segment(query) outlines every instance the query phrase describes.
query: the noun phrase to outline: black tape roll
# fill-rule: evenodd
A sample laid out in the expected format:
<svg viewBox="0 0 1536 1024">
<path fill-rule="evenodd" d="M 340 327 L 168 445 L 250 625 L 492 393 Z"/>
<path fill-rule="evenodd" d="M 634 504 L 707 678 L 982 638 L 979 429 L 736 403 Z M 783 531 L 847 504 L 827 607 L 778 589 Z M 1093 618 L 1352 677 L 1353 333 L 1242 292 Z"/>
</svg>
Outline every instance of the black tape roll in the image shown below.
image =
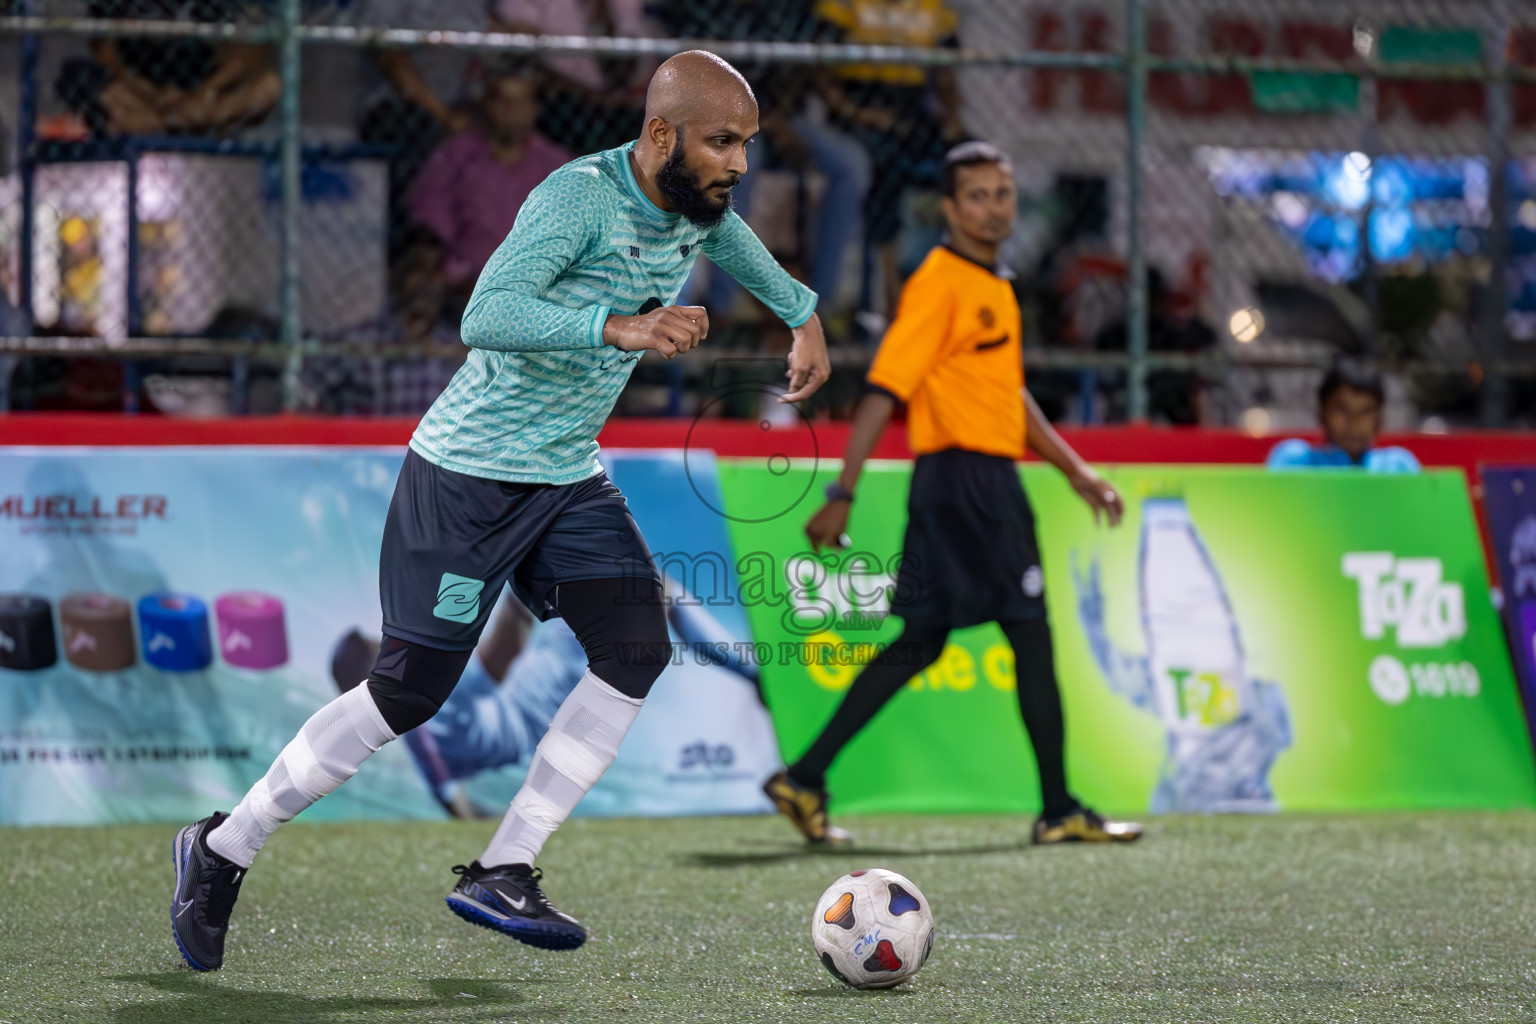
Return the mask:
<svg viewBox="0 0 1536 1024">
<path fill-rule="evenodd" d="M 0 668 L 22 671 L 28 671 L 46 668 L 56 663 L 58 658 L 57 644 L 50 603 L 45 599 L 35 595 L 19 594 L 0 595 Z"/>
</svg>

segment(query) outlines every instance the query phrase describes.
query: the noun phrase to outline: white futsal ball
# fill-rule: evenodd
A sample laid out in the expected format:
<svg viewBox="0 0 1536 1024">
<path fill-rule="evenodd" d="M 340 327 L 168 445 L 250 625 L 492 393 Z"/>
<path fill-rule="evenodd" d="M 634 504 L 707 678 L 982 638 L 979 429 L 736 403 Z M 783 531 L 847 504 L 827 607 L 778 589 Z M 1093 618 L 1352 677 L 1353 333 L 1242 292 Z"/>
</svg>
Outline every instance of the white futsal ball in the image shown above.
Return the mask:
<svg viewBox="0 0 1536 1024">
<path fill-rule="evenodd" d="M 817 905 L 812 919 L 812 938 L 816 954 L 827 970 L 844 983 L 863 990 L 894 987 L 914 975 L 927 960 L 933 945 L 934 923 L 928 901 L 909 879 L 891 870 L 872 868 L 845 875 L 826 890 Z"/>
</svg>

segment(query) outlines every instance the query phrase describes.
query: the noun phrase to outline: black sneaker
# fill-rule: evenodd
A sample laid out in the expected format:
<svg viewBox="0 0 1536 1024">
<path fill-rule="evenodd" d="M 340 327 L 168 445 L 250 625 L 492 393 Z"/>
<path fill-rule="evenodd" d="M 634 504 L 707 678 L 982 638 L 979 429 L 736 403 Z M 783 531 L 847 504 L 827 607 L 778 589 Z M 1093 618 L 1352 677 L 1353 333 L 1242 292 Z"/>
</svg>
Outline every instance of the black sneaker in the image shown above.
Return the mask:
<svg viewBox="0 0 1536 1024">
<path fill-rule="evenodd" d="M 553 907 L 539 886 L 542 871 L 517 864 L 488 868 L 475 861 L 468 866 L 456 865 L 451 869 L 462 877 L 445 901 L 451 910 L 466 921 L 506 934 L 528 945 L 547 950 L 568 950 L 580 947 L 586 940 L 587 932 L 575 919 Z"/>
<path fill-rule="evenodd" d="M 208 849 L 205 840 L 207 833 L 228 818 L 223 812 L 216 812 L 209 817 L 181 829 L 173 841 L 173 852 L 176 878 L 171 909 L 172 932 L 178 948 L 187 964 L 195 970 L 212 971 L 222 967 L 224 943 L 230 915 L 246 870 Z"/>
</svg>

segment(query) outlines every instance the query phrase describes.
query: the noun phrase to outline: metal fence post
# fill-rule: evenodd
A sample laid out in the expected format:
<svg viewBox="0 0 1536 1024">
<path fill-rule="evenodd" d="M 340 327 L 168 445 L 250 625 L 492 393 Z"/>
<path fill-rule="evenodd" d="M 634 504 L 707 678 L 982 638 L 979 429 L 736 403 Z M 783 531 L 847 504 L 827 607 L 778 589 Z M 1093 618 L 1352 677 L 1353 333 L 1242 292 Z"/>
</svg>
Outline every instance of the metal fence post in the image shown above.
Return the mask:
<svg viewBox="0 0 1536 1024">
<path fill-rule="evenodd" d="M 21 183 L 21 200 L 20 247 L 18 255 L 18 301 L 25 318 L 26 331 L 35 332 L 34 297 L 34 274 L 36 214 L 35 207 L 35 182 L 36 172 L 35 135 L 37 112 L 37 90 L 39 39 L 35 33 L 27 33 L 20 39 L 19 97 L 16 138 L 18 165 Z M 25 3 L 21 9 L 23 13 L 32 14 L 31 3 Z"/>
<path fill-rule="evenodd" d="M 1365 174 L 1367 192 L 1358 217 L 1359 245 L 1358 268 L 1368 317 L 1365 343 L 1367 356 L 1377 360 L 1382 354 L 1380 287 L 1380 269 L 1375 257 L 1372 240 L 1372 226 L 1375 215 L 1375 195 L 1376 169 L 1382 150 L 1380 123 L 1380 95 L 1378 78 L 1368 73 L 1362 77 L 1360 85 L 1360 104 L 1363 120 L 1360 146 L 1368 164 Z"/>
<path fill-rule="evenodd" d="M 1496 34 L 1487 43 L 1486 115 L 1488 122 L 1489 225 L 1488 244 L 1489 272 L 1480 325 L 1483 380 L 1480 389 L 1480 419 L 1483 426 L 1494 427 L 1506 425 L 1509 415 L 1509 389 L 1502 365 L 1506 355 L 1506 320 L 1509 306 L 1508 273 L 1510 254 L 1509 137 L 1513 121 L 1508 65 L 1511 13 L 1508 0 L 1494 0 Z"/>
<path fill-rule="evenodd" d="M 301 402 L 302 326 L 300 314 L 300 248 L 299 228 L 302 200 L 301 136 L 300 131 L 301 42 L 297 33 L 301 18 L 300 0 L 281 0 L 279 7 L 279 47 L 282 88 L 279 111 L 281 132 L 280 155 L 280 204 L 281 226 L 280 275 L 281 339 L 288 352 L 283 377 L 284 411 L 294 412 Z"/>
<path fill-rule="evenodd" d="M 1128 353 L 1130 357 L 1128 377 L 1129 418 L 1134 422 L 1146 421 L 1148 414 L 1147 377 L 1148 326 L 1147 319 L 1146 258 L 1142 242 L 1142 159 L 1146 112 L 1148 74 L 1146 56 L 1145 0 L 1127 0 L 1127 165 L 1127 261 L 1128 271 L 1126 312 Z"/>
</svg>

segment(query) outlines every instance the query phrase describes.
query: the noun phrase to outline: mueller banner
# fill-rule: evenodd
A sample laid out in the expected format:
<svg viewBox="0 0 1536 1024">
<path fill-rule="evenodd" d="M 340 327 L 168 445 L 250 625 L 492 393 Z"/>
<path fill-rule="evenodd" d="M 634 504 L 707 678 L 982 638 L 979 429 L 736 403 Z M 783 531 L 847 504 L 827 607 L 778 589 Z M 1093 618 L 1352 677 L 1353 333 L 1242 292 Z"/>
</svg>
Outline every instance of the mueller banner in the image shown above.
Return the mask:
<svg viewBox="0 0 1536 1024">
<path fill-rule="evenodd" d="M 1484 467 L 1482 471 L 1485 509 L 1498 577 L 1501 586 L 1503 619 L 1528 715 L 1536 708 L 1536 467 Z"/>
<path fill-rule="evenodd" d="M 0 450 L 0 824 L 190 820 L 234 803 L 315 709 L 367 676 L 379 638 L 378 556 L 384 518 L 403 454 L 401 450 L 216 448 Z M 432 722 L 387 748 L 333 796 L 304 813 L 308 819 L 423 817 L 503 811 L 554 711 L 586 669 L 582 648 L 558 619 L 532 627 L 504 597 L 449 703 Z M 768 810 L 758 785 L 778 764 L 777 745 L 757 691 L 757 666 L 733 655 L 750 637 L 743 607 L 704 604 L 671 581 L 674 661 L 607 775 L 580 805 L 587 814 L 737 813 Z M 704 455 L 618 454 L 604 460 L 655 551 L 669 553 L 674 564 L 734 563 L 724 522 L 701 498 L 720 504 L 712 460 Z"/>
<path fill-rule="evenodd" d="M 1054 470 L 1031 466 L 1021 471 L 1039 521 L 1044 577 L 1019 581 L 1046 591 L 1067 723 L 1069 781 L 1081 799 L 1110 812 L 1186 812 L 1529 806 L 1536 802 L 1536 779 L 1507 652 L 1499 634 L 1471 508 L 1459 473 L 1401 477 L 1184 467 L 1123 468 L 1108 473 L 1127 501 L 1127 519 L 1119 529 L 1096 528 L 1089 511 Z M 726 463 L 720 476 L 757 649 L 767 654 L 762 680 L 785 756 L 797 757 L 829 716 L 860 666 L 899 633 L 899 622 L 884 620 L 902 537 L 909 466 L 873 463 L 859 486 L 845 550 L 812 556 L 800 531 L 816 500 L 764 522 L 757 512 L 809 482 L 812 467 Z M 1037 806 L 1036 775 L 1016 709 L 1012 653 L 995 625 L 954 632 L 939 661 L 916 675 L 835 764 L 827 782 L 842 811 L 1025 811 Z"/>
</svg>

